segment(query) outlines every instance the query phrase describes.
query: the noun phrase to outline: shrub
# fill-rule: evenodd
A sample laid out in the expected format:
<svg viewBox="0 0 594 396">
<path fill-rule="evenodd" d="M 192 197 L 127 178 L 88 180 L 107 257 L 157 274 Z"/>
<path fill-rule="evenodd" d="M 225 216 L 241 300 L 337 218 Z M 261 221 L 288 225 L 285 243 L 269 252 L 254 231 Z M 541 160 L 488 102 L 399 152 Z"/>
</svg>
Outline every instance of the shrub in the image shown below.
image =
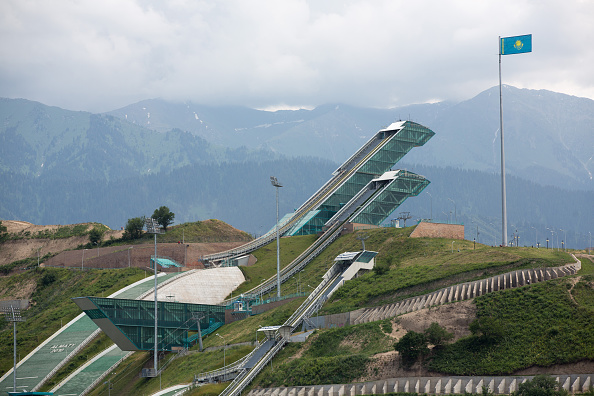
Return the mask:
<svg viewBox="0 0 594 396">
<path fill-rule="evenodd" d="M 409 368 L 420 358 L 429 354 L 427 337 L 423 334 L 412 331 L 408 331 L 394 346 L 394 349 L 399 352 L 404 367 Z"/>
<path fill-rule="evenodd" d="M 520 384 L 517 391 L 512 394 L 515 396 L 564 396 L 569 395 L 567 391 L 561 388 L 559 383 L 552 377 L 544 375 L 537 375 L 531 380 Z"/>
<path fill-rule="evenodd" d="M 454 334 L 449 332 L 444 328 L 440 326 L 437 322 L 433 322 L 425 331 L 424 333 L 429 343 L 437 347 L 442 347 L 446 341 L 451 340 L 454 336 Z"/>
</svg>

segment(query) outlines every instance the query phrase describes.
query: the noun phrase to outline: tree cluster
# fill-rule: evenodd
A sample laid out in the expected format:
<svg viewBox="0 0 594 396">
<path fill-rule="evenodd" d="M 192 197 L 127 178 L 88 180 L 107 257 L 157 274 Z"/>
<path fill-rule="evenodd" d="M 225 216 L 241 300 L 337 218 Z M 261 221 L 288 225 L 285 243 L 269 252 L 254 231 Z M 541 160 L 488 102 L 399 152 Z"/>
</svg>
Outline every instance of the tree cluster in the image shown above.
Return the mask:
<svg viewBox="0 0 594 396">
<path fill-rule="evenodd" d="M 409 331 L 396 343 L 394 345 L 395 350 L 399 352 L 403 366 L 406 368 L 410 368 L 416 361 L 430 354 L 429 345 L 433 345 L 435 350 L 441 348 L 448 341 L 452 339 L 455 336 L 437 323 L 433 322 L 422 334 L 414 331 Z"/>
<path fill-rule="evenodd" d="M 126 240 L 131 240 L 138 239 L 142 237 L 145 224 L 146 216 L 136 217 L 128 219 L 122 238 Z M 168 226 L 172 224 L 175 217 L 175 214 L 166 206 L 161 206 L 153 212 L 152 218 L 166 231 Z"/>
</svg>

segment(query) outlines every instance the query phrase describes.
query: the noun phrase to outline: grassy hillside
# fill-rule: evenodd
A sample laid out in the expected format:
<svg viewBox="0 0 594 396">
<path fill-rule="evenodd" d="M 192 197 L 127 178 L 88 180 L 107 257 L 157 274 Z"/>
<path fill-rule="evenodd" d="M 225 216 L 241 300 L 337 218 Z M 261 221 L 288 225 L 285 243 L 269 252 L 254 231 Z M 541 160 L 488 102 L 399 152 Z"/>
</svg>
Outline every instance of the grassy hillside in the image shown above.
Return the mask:
<svg viewBox="0 0 594 396">
<path fill-rule="evenodd" d="M 568 254 L 551 250 L 527 248 L 499 248 L 478 244 L 474 245 L 472 241 L 408 237 L 413 227 L 402 229 L 387 228 L 366 232 L 369 237 L 365 242 L 366 249 L 379 252 L 376 258 L 376 266 L 385 268 L 385 272 L 381 275 L 374 271 L 348 282 L 335 293 L 323 309 L 323 313 L 345 312 L 363 307 L 382 305 L 401 300 L 405 298 L 426 293 L 450 285 L 522 268 L 546 267 L 562 265 L 572 261 Z M 361 243 L 356 239 L 356 235 L 347 235 L 339 240 L 324 252 L 328 261 L 343 251 L 361 249 Z"/>
<path fill-rule="evenodd" d="M 480 333 L 465 336 L 428 356 L 421 367 L 425 370 L 462 375 L 471 374 L 498 375 L 537 365 L 546 366 L 594 359 L 593 345 L 594 323 L 594 278 L 590 276 L 568 278 L 487 295 L 476 299 L 476 317 L 497 318 L 496 325 L 504 330 L 498 339 L 486 342 Z M 325 312 L 343 312 L 360 307 L 380 305 L 415 295 L 420 295 L 444 286 L 519 268 L 560 265 L 571 261 L 569 254 L 545 249 L 473 247 L 472 242 L 455 240 L 452 253 L 452 239 L 408 239 L 411 229 L 389 229 L 367 230 L 366 249 L 378 251 L 377 265 L 386 271 L 372 272 L 346 283 L 324 308 Z M 319 330 L 303 344 L 289 344 L 255 380 L 253 386 L 297 385 L 356 381 L 379 375 L 377 366 L 381 356 L 389 356 L 389 366 L 398 366 L 398 358 L 393 352 L 393 345 L 406 331 L 397 319 L 333 329 Z M 220 367 L 223 363 L 223 349 L 214 349 L 200 354 L 194 347 L 189 354 L 173 361 L 159 379 L 138 379 L 138 372 L 152 358 L 146 353 L 137 353 L 123 363 L 111 378 L 116 394 L 147 394 L 171 385 L 191 382 L 195 374 Z M 223 326 L 217 332 L 223 337 L 206 337 L 204 347 L 221 347 L 227 343 L 226 358 L 227 364 L 250 352 L 251 345 L 233 346 L 235 344 L 254 341 L 260 326 L 282 324 L 302 302 L 301 298 L 268 312 Z M 358 233 L 341 237 L 304 269 L 301 274 L 282 285 L 283 295 L 315 287 L 338 253 L 361 250 Z M 70 295 L 106 294 L 118 287 L 114 282 L 126 283 L 121 277 L 107 276 L 107 271 L 82 273 L 59 270 L 55 272 L 39 269 L 19 276 L 30 276 L 37 286 L 50 272 L 67 284 Z M 240 288 L 245 291 L 276 272 L 276 246 L 274 242 L 253 253 L 259 260 L 254 266 L 243 269 L 248 281 Z M 281 265 L 285 266 L 314 240 L 315 236 L 285 238 L 281 239 Z M 53 288 L 58 278 L 33 293 L 38 304 L 47 297 L 58 301 L 59 290 Z M 41 319 L 45 325 L 60 326 L 56 323 L 63 314 L 56 313 Z M 193 390 L 190 395 L 220 392 L 221 385 Z M 594 262 L 584 260 L 584 273 L 593 273 Z M 14 280 L 12 287 L 24 283 L 26 278 L 17 279 L 17 275 L 0 281 Z M 10 347 L 4 322 L 2 345 Z M 106 385 L 100 385 L 92 394 L 104 394 Z M 8 284 L 0 283 L 0 290 L 7 290 Z M 130 272 L 130 282 L 137 275 Z"/>
<path fill-rule="evenodd" d="M 243 241 L 247 242 L 253 239 L 248 233 L 237 229 L 222 221 L 214 219 L 183 223 L 178 225 L 170 226 L 165 234 L 158 235 L 158 241 L 163 243 L 172 242 L 176 242 L 184 240 L 186 243 L 211 242 L 228 242 Z"/>
<path fill-rule="evenodd" d="M 0 277 L 0 299 L 10 299 L 19 291 L 26 289 L 30 290 L 31 307 L 22 313 L 26 321 L 18 324 L 18 351 L 23 357 L 56 331 L 76 316 L 82 312 L 70 299 L 74 297 L 87 296 L 106 296 L 120 289 L 141 279 L 145 276 L 145 272 L 139 269 L 105 270 L 91 270 L 83 272 L 64 269 L 46 268 L 38 268 L 19 274 L 15 274 L 9 277 Z M 12 367 L 12 325 L 0 316 L 0 373 L 4 373 Z"/>
<path fill-rule="evenodd" d="M 457 375 L 495 375 L 510 374 L 518 370 L 533 366 L 547 367 L 556 364 L 574 363 L 583 360 L 594 360 L 594 276 L 585 276 L 578 281 L 578 278 L 561 279 L 497 293 L 491 293 L 475 299 L 478 319 L 489 318 L 491 329 L 497 332 L 495 339 L 489 339 L 478 333 L 447 346 L 433 357 L 428 363 L 428 367 L 435 371 Z"/>
</svg>

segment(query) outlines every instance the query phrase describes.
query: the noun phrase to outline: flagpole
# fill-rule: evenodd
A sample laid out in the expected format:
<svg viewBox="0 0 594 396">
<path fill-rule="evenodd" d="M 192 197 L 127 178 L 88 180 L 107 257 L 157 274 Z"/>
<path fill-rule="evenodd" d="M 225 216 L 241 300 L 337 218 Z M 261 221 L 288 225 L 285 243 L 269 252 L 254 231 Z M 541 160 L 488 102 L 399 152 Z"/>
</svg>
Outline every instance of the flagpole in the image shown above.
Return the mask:
<svg viewBox="0 0 594 396">
<path fill-rule="evenodd" d="M 502 49 L 501 38 L 499 35 L 499 77 L 500 109 L 500 125 L 501 147 L 501 176 L 502 190 L 501 188 L 502 196 L 502 246 L 507 246 L 507 220 L 506 197 L 505 165 L 504 140 L 503 124 L 502 109 L 502 90 L 501 67 L 501 55 Z"/>
</svg>

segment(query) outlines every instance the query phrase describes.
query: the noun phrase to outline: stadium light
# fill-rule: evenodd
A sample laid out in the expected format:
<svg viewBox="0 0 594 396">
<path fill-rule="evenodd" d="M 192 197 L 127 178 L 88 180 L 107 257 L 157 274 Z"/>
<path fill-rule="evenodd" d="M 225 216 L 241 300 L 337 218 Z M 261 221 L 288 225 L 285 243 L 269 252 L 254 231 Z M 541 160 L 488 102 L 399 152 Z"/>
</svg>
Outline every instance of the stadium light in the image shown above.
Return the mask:
<svg viewBox="0 0 594 396">
<path fill-rule="evenodd" d="M 155 218 L 145 218 L 145 222 L 147 233 L 154 234 L 154 248 L 155 250 L 153 262 L 154 270 L 154 338 L 154 371 L 152 376 L 156 377 L 158 370 L 158 312 L 157 289 L 157 234 L 161 233 Z"/>
<path fill-rule="evenodd" d="M 277 179 L 276 177 L 272 176 L 270 178 L 271 183 L 276 189 L 276 231 L 277 253 L 277 296 L 280 300 L 281 294 L 280 268 L 280 256 L 279 233 L 279 187 L 283 187 L 281 183 Z"/>
<path fill-rule="evenodd" d="M 15 393 L 17 388 L 16 386 L 17 372 L 16 374 L 17 363 L 17 359 L 16 324 L 18 322 L 23 322 L 24 320 L 21 315 L 20 311 L 20 307 L 16 307 L 12 305 L 6 306 L 0 306 L 0 313 L 4 314 L 7 321 L 13 322 L 13 327 L 14 341 L 13 346 L 14 356 L 13 379 L 13 390 Z"/>
</svg>

